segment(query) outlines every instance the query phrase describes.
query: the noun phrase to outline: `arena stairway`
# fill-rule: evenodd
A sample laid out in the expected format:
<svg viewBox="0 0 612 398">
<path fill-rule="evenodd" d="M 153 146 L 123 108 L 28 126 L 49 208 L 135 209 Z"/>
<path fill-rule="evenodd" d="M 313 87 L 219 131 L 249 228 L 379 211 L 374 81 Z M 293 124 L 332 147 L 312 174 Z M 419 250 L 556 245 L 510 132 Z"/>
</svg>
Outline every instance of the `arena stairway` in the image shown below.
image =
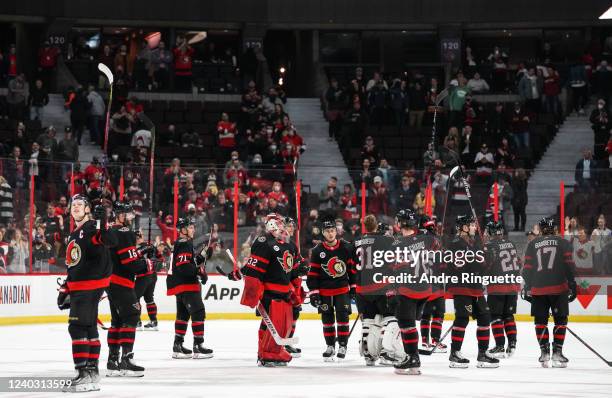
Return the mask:
<svg viewBox="0 0 612 398">
<path fill-rule="evenodd" d="M 327 183 L 330 177 L 335 175 L 338 179 L 338 186 L 341 192 L 343 184 L 352 183 L 349 174 L 337 144 L 328 140 L 328 123 L 321 113 L 320 98 L 292 98 L 287 101 L 286 109 L 297 131 L 302 137 L 308 147 L 299 160 L 298 176 L 305 185 L 310 185 L 312 193 L 318 193 Z"/>
<path fill-rule="evenodd" d="M 576 163 L 582 158 L 582 148 L 592 149 L 594 144 L 594 137 L 588 117 L 592 109 L 587 109 L 586 115 L 568 116 L 534 170 L 529 180 L 528 184 L 527 228 L 529 228 L 543 217 L 555 214 L 559 203 L 560 182 L 562 179 L 567 187 L 575 183 L 574 175 Z M 566 188 L 566 194 L 572 191 L 572 188 Z"/>
</svg>

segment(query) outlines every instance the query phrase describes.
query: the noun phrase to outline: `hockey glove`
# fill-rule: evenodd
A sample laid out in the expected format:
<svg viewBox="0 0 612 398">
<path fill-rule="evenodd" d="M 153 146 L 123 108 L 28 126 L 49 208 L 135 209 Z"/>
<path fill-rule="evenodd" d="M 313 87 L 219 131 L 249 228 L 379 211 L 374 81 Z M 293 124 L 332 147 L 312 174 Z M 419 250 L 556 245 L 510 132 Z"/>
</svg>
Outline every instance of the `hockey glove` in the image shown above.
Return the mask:
<svg viewBox="0 0 612 398">
<path fill-rule="evenodd" d="M 203 285 L 205 285 L 208 280 L 208 276 L 206 271 L 204 267 L 199 267 L 198 270 L 198 275 L 200 279 L 200 283 Z"/>
<path fill-rule="evenodd" d="M 145 258 L 150 257 L 155 255 L 156 250 L 154 246 L 147 244 L 142 244 L 138 249 L 138 253 L 141 257 Z"/>
<path fill-rule="evenodd" d="M 58 308 L 61 310 L 69 309 L 70 307 L 70 296 L 68 287 L 66 281 L 64 281 L 60 287 L 59 290 L 57 301 Z"/>
<path fill-rule="evenodd" d="M 200 254 L 199 254 L 195 256 L 195 261 L 197 265 L 204 264 L 206 262 L 206 258 Z"/>
<path fill-rule="evenodd" d="M 237 281 L 242 279 L 242 275 L 239 268 L 234 271 L 231 271 L 231 272 L 227 274 L 228 279 L 233 281 Z"/>
<path fill-rule="evenodd" d="M 521 291 L 521 298 L 526 301 L 531 303 L 533 298 L 530 291 L 530 288 L 526 286 L 525 285 Z"/>
<path fill-rule="evenodd" d="M 107 214 L 106 209 L 104 206 L 100 205 L 96 205 L 93 211 L 93 216 L 95 220 L 99 220 L 102 226 L 106 224 Z"/>
<path fill-rule="evenodd" d="M 309 295 L 310 299 L 310 303 L 313 307 L 318 308 L 321 304 L 321 298 L 319 294 L 317 293 L 313 293 Z"/>
<path fill-rule="evenodd" d="M 575 282 L 574 283 L 569 285 L 569 288 L 570 290 L 568 294 L 568 302 L 573 302 L 577 297 L 577 286 Z"/>
<path fill-rule="evenodd" d="M 309 261 L 307 259 L 303 259 L 298 263 L 297 270 L 297 275 L 300 277 L 306 276 L 310 269 Z"/>
</svg>

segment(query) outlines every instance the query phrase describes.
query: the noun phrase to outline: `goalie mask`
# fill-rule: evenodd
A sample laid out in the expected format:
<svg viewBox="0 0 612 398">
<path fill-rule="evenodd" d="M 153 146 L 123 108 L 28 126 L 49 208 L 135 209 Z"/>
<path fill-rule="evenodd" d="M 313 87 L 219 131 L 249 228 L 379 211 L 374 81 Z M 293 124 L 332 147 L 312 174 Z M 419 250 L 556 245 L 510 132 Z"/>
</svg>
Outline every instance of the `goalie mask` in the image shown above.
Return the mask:
<svg viewBox="0 0 612 398">
<path fill-rule="evenodd" d="M 266 233 L 270 234 L 276 238 L 281 238 L 286 231 L 284 220 L 284 218 L 278 214 L 274 213 L 271 213 L 266 216 L 265 223 L 265 227 Z"/>
</svg>

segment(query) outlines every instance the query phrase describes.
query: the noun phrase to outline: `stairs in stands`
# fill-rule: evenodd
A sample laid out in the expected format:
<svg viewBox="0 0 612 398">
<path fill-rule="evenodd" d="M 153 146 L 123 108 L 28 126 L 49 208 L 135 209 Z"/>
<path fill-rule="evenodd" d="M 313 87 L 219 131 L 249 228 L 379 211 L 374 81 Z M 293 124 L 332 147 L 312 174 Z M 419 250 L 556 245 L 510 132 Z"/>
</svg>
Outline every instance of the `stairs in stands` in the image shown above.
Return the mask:
<svg viewBox="0 0 612 398">
<path fill-rule="evenodd" d="M 582 156 L 582 149 L 586 147 L 592 149 L 594 144 L 594 137 L 588 117 L 590 110 L 589 108 L 584 116 L 568 116 L 561 127 L 529 179 L 527 215 L 527 229 L 543 217 L 554 214 L 559 203 L 559 184 L 562 179 L 566 185 L 573 185 L 575 165 Z M 571 191 L 571 187 L 565 192 Z"/>
<path fill-rule="evenodd" d="M 352 183 L 337 143 L 328 141 L 328 123 L 323 116 L 318 98 L 292 98 L 287 101 L 286 109 L 295 127 L 306 143 L 307 149 L 301 157 L 298 170 L 298 175 L 302 180 L 304 184 L 310 185 L 312 193 L 318 193 L 327 183 L 330 177 L 335 175 L 338 179 L 338 186 L 341 191 L 343 184 Z"/>
</svg>

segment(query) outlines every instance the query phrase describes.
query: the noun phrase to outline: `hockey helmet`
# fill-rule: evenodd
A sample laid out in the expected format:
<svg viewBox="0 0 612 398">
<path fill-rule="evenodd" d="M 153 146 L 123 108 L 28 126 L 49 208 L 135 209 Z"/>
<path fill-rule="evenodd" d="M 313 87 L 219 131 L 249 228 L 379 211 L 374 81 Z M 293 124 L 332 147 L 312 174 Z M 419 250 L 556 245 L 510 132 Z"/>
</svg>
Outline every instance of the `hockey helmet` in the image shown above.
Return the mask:
<svg viewBox="0 0 612 398">
<path fill-rule="evenodd" d="M 281 233 L 285 231 L 285 225 L 284 218 L 280 215 L 276 213 L 271 213 L 266 216 L 265 221 L 265 229 L 267 233 Z"/>
<path fill-rule="evenodd" d="M 475 222 L 475 220 L 473 216 L 469 215 L 458 215 L 456 219 L 455 228 L 460 231 L 463 226 L 469 226 L 470 224 Z"/>
<path fill-rule="evenodd" d="M 323 218 L 321 221 L 321 226 L 323 230 L 331 228 L 335 228 L 334 229 L 337 227 L 336 224 L 335 218 L 331 216 L 330 216 Z"/>
<path fill-rule="evenodd" d="M 129 202 L 124 202 L 116 201 L 113 206 L 113 210 L 116 215 L 132 212 L 133 210 L 132 206 Z"/>
<path fill-rule="evenodd" d="M 80 201 L 84 202 L 84 205 L 87 206 L 91 207 L 91 205 L 90 201 L 88 197 L 82 194 L 76 194 L 74 195 L 73 195 L 70 202 L 71 204 L 75 202 L 76 201 Z"/>
<path fill-rule="evenodd" d="M 418 228 L 419 223 L 417 217 L 416 213 L 411 209 L 402 209 L 397 213 L 396 218 L 396 223 L 402 228 Z"/>
<path fill-rule="evenodd" d="M 489 236 L 496 236 L 503 235 L 504 233 L 504 227 L 502 223 L 498 221 L 496 221 L 492 220 L 488 222 L 486 226 L 486 230 Z"/>
<path fill-rule="evenodd" d="M 195 220 L 189 217 L 184 217 L 186 218 L 178 218 L 176 225 L 177 229 L 187 228 L 188 227 L 195 224 Z"/>
<path fill-rule="evenodd" d="M 385 223 L 381 222 L 379 222 L 377 226 L 377 228 L 376 232 L 380 234 L 384 234 L 388 232 L 389 228 L 389 225 Z"/>
</svg>

